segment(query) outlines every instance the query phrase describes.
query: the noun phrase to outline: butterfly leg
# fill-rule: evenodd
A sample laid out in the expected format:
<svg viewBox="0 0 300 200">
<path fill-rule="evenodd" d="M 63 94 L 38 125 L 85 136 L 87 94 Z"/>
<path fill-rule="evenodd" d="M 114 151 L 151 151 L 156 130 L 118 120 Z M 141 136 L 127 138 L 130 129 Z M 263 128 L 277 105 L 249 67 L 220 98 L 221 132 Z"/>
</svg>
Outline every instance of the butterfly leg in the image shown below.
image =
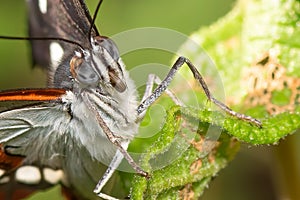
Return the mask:
<svg viewBox="0 0 300 200">
<path fill-rule="evenodd" d="M 116 136 L 110 129 L 100 115 L 98 111 L 96 106 L 91 102 L 85 92 L 83 94 L 88 102 L 88 106 L 91 111 L 93 111 L 99 124 L 103 131 L 106 135 L 109 141 L 111 141 L 118 149 L 119 152 L 123 154 L 124 157 L 136 172 L 142 176 L 147 177 L 149 176 L 148 173 L 143 170 L 142 169 L 133 159 L 126 150 L 128 148 L 124 149 L 122 146 L 122 142 L 126 141 L 119 136 Z"/>
<path fill-rule="evenodd" d="M 115 171 L 118 166 L 119 166 L 121 162 L 124 157 L 122 153 L 118 150 L 117 150 L 115 155 L 113 159 L 108 167 L 106 171 L 102 177 L 99 181 L 94 190 L 95 193 L 100 197 L 104 199 L 115 200 L 117 199 L 115 198 L 103 193 L 101 193 L 102 188 L 104 187 Z M 125 141 L 121 143 L 121 145 L 125 150 L 128 148 L 129 142 L 130 141 Z"/>
<path fill-rule="evenodd" d="M 88 107 L 95 115 L 99 125 L 102 129 L 103 131 L 106 135 L 109 141 L 111 141 L 117 148 L 116 154 L 115 155 L 107 170 L 106 171 L 103 176 L 98 183 L 94 191 L 96 193 L 102 197 L 106 199 L 115 199 L 113 198 L 108 196 L 108 195 L 100 193 L 102 189 L 107 182 L 108 181 L 115 170 L 119 165 L 123 158 L 125 158 L 135 171 L 142 176 L 147 177 L 149 177 L 148 173 L 143 170 L 142 169 L 133 159 L 127 151 L 127 148 L 129 144 L 129 141 L 124 139 L 119 136 L 117 136 L 113 133 L 105 122 L 102 118 L 97 110 L 96 106 L 91 102 L 85 92 L 81 95 L 85 96 L 85 99 L 87 102 Z"/>
<path fill-rule="evenodd" d="M 160 85 L 162 81 L 161 80 L 157 75 L 153 74 L 149 74 L 148 76 L 148 80 L 147 81 L 146 86 L 143 97 L 141 102 L 142 102 L 147 98 L 153 93 L 153 87 L 156 83 L 156 85 Z M 179 100 L 181 99 L 179 99 L 174 95 L 172 91 L 167 88 L 166 88 L 165 92 L 172 100 L 175 104 L 180 106 L 184 106 L 184 103 Z M 147 112 L 142 112 L 144 113 L 139 114 L 139 118 L 141 121 L 146 113 Z"/>
<path fill-rule="evenodd" d="M 147 84 L 146 82 L 146 87 L 142 100 L 143 101 L 149 96 L 152 94 L 153 90 L 153 88 L 154 84 L 159 85 L 160 85 L 162 81 L 161 80 L 157 75 L 153 74 L 149 74 Z M 167 88 L 166 88 L 165 92 L 172 100 L 175 104 L 180 106 L 184 106 L 183 102 L 180 101 L 172 92 L 172 91 Z"/>
<path fill-rule="evenodd" d="M 109 141 L 113 143 L 123 155 L 124 157 L 133 168 L 136 172 L 142 176 L 147 177 L 149 176 L 148 173 L 141 169 L 141 168 L 133 159 L 129 154 L 126 149 L 123 148 L 121 143 L 128 140 L 124 140 L 121 136 L 117 136 L 113 133 L 100 115 L 98 111 L 96 106 L 90 101 L 86 93 L 81 94 L 84 96 L 85 96 L 86 101 L 88 102 L 88 106 L 89 108 L 95 115 L 99 125 L 102 129 L 103 131 L 106 135 Z"/>
<path fill-rule="evenodd" d="M 246 121 L 260 127 L 262 126 L 262 123 L 258 120 L 249 116 L 236 112 L 231 109 L 223 103 L 218 100 L 215 98 L 213 96 L 209 90 L 208 87 L 203 78 L 197 69 L 192 63 L 190 60 L 184 57 L 179 57 L 173 65 L 171 69 L 164 80 L 163 80 L 153 92 L 151 95 L 144 99 L 137 109 L 138 114 L 142 114 L 155 100 L 161 96 L 163 92 L 165 92 L 173 79 L 178 70 L 185 64 L 187 64 L 187 65 L 193 74 L 195 79 L 198 81 L 209 101 L 210 101 L 230 115 L 234 116 L 239 119 Z"/>
</svg>

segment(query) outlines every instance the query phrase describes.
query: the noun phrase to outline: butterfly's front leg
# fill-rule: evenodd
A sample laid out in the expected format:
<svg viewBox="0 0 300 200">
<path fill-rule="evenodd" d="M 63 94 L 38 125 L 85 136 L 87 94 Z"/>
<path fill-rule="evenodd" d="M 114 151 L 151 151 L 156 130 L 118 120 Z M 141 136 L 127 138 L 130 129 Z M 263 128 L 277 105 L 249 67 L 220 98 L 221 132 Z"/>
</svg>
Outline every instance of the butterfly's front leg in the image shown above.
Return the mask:
<svg viewBox="0 0 300 200">
<path fill-rule="evenodd" d="M 238 118 L 239 119 L 246 121 L 259 127 L 262 127 L 262 123 L 258 120 L 249 116 L 234 111 L 223 103 L 215 98 L 214 97 L 210 91 L 206 83 L 201 75 L 197 69 L 192 63 L 190 60 L 184 57 L 179 57 L 173 65 L 169 72 L 165 78 L 158 86 L 153 92 L 153 93 L 146 98 L 144 100 L 138 107 L 137 111 L 139 115 L 143 113 L 148 107 L 152 105 L 153 102 L 161 96 L 163 92 L 165 92 L 176 74 L 181 67 L 185 64 L 187 64 L 187 65 L 202 88 L 209 101 L 210 101 L 230 115 L 231 115 Z"/>
<path fill-rule="evenodd" d="M 146 85 L 146 86 L 143 97 L 141 102 L 142 102 L 150 96 L 153 92 L 153 87 L 156 83 L 156 85 L 160 85 L 162 81 L 161 80 L 156 74 L 150 74 L 148 75 L 148 79 Z M 172 100 L 175 104 L 180 106 L 184 106 L 184 103 L 174 95 L 172 91 L 167 88 L 166 88 L 165 92 Z M 144 117 L 146 113 L 147 112 L 143 112 L 139 114 L 139 120 L 142 120 Z"/>
<path fill-rule="evenodd" d="M 100 197 L 104 199 L 115 200 L 117 199 L 101 192 L 102 189 L 110 179 L 113 174 L 120 164 L 122 160 L 124 157 L 122 153 L 118 150 L 117 150 L 115 155 L 113 159 L 105 172 L 102 177 L 99 181 L 94 190 L 95 193 Z M 127 150 L 129 143 L 128 139 L 127 141 L 122 141 L 121 145 L 123 149 Z"/>
</svg>

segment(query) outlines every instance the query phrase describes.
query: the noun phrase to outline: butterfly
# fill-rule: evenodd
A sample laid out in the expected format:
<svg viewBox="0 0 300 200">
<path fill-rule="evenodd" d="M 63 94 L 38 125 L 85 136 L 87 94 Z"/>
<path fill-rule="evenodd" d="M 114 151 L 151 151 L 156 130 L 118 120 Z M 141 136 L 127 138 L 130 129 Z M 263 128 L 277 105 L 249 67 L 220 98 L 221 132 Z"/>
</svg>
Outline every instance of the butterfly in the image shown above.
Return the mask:
<svg viewBox="0 0 300 200">
<path fill-rule="evenodd" d="M 168 90 L 168 86 L 179 69 L 185 64 L 189 67 L 210 101 L 229 114 L 261 127 L 261 122 L 249 116 L 235 112 L 224 104 L 213 97 L 201 75 L 191 61 L 184 57 L 179 57 L 170 70 L 166 78 L 158 83 L 156 89 L 152 90 L 153 82 L 147 85 L 144 97 L 139 102 L 136 88 L 120 57 L 117 47 L 113 41 L 107 37 L 101 35 L 94 24 L 95 16 L 91 17 L 84 0 L 27 0 L 29 17 L 29 32 L 34 64 L 44 67 L 48 73 L 48 87 L 43 89 L 24 89 L 0 92 L 0 199 L 21 199 L 37 189 L 44 189 L 59 183 L 63 184 L 63 189 L 68 199 L 115 199 L 103 188 L 113 175 L 120 162 L 125 158 L 135 171 L 142 176 L 149 177 L 149 174 L 139 167 L 127 151 L 127 147 L 138 131 L 139 123 L 143 118 L 146 111 L 161 94 Z M 101 0 L 97 6 L 96 13 L 102 2 Z M 103 169 L 103 165 L 109 166 Z"/>
</svg>

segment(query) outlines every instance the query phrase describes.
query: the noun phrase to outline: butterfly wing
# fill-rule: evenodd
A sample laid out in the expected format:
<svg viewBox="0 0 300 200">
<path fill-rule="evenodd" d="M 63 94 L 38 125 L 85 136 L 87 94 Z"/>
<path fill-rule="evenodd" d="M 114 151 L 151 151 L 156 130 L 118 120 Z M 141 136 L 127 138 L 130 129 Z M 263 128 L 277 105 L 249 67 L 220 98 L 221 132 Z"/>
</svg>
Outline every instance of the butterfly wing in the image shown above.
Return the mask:
<svg viewBox="0 0 300 200">
<path fill-rule="evenodd" d="M 66 92 L 64 90 L 50 89 L 31 89 L 29 90 L 8 91 L 0 92 L 0 181 L 0 199 L 11 200 L 24 198 L 38 189 L 45 189 L 57 183 L 60 179 L 58 176 L 62 177 L 62 173 L 55 170 L 60 168 L 59 164 L 57 161 L 37 162 L 39 158 L 38 154 L 47 156 L 51 153 L 46 151 L 40 154 L 43 146 L 50 142 L 51 144 L 51 138 L 42 138 L 58 131 L 49 123 L 54 116 L 60 121 L 67 119 L 68 115 L 61 111 L 60 97 Z M 29 170 L 30 177 L 24 170 Z M 34 148 L 37 153 L 35 156 L 33 153 Z M 49 178 L 49 169 L 51 174 L 52 178 Z M 27 166 L 30 164 L 35 164 L 35 166 Z M 52 143 L 57 143 L 57 141 L 52 141 Z M 45 172 L 45 167 L 49 166 Z"/>
<path fill-rule="evenodd" d="M 100 162 L 92 158 L 86 147 L 79 143 L 77 134 L 81 134 L 80 137 L 86 138 L 82 121 L 72 114 L 70 107 L 73 103 L 72 100 L 66 100 L 68 93 L 62 89 L 27 89 L 29 90 L 8 91 L 0 92 L 0 125 L 0 199 L 5 199 L 10 200 L 22 198 L 39 189 L 45 189 L 54 185 L 60 182 L 64 185 L 64 194 L 68 193 L 68 197 L 84 199 L 99 199 L 92 191 L 106 169 L 106 165 L 102 167 Z M 99 137 L 98 144 L 109 145 L 102 147 L 106 150 L 110 148 L 116 149 Z M 27 169 L 31 167 L 34 172 L 24 172 L 24 168 Z M 47 175 L 45 169 L 50 170 L 52 175 Z M 31 174 L 30 178 L 25 174 Z"/>
<path fill-rule="evenodd" d="M 62 38 L 74 41 L 80 43 L 85 48 L 90 46 L 89 33 L 92 19 L 86 6 L 83 0 L 27 0 L 29 21 L 29 37 L 47 37 Z M 74 45 L 63 42 L 46 40 L 42 41 L 34 40 L 36 41 L 31 41 L 32 51 L 33 63 L 45 68 L 49 68 L 51 65 L 55 65 L 58 60 L 74 50 Z M 95 26 L 94 25 L 91 35 L 99 35 Z"/>
</svg>

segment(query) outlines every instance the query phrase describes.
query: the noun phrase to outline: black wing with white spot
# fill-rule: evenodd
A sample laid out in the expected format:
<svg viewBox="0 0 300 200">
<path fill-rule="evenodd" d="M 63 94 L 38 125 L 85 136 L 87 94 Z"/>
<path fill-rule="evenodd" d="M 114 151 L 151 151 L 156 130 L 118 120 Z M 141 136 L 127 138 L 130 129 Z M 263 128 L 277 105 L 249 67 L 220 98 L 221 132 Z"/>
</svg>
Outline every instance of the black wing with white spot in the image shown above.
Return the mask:
<svg viewBox="0 0 300 200">
<path fill-rule="evenodd" d="M 58 129 L 53 120 L 59 119 L 58 123 L 62 123 L 67 122 L 70 117 L 67 112 L 63 110 L 63 104 L 60 100 L 65 91 L 57 89 L 29 89 L 27 90 L 5 91 L 0 92 L 0 199 L 9 200 L 13 200 L 22 199 L 26 197 L 37 190 L 48 188 L 61 181 L 63 176 L 63 173 L 57 161 L 51 161 L 48 159 L 39 159 L 50 154 L 52 148 L 57 154 L 63 150 L 56 148 L 53 144 L 59 143 L 54 139 L 57 139 L 57 134 L 63 131 Z M 54 123 L 49 123 L 51 121 Z"/>
<path fill-rule="evenodd" d="M 64 178 L 64 174 L 62 170 L 56 170 L 49 168 L 45 168 L 39 167 L 32 165 L 23 165 L 8 173 L 1 169 L 0 170 L 1 175 L 0 178 L 0 199 L 5 200 L 16 200 L 23 199 L 31 195 L 38 190 L 42 190 L 47 189 L 53 186 L 59 182 Z"/>
<path fill-rule="evenodd" d="M 86 6 L 83 0 L 27 0 L 29 21 L 29 36 L 32 37 L 61 38 L 71 40 L 79 43 L 85 48 L 90 47 L 89 34 L 92 19 Z M 33 64 L 46 68 L 48 68 L 71 51 L 74 50 L 74 45 L 69 44 L 64 42 L 44 40 L 39 41 L 35 40 L 36 41 L 31 41 L 32 49 Z M 92 36 L 99 35 L 95 26 L 94 26 L 91 33 Z"/>
</svg>

